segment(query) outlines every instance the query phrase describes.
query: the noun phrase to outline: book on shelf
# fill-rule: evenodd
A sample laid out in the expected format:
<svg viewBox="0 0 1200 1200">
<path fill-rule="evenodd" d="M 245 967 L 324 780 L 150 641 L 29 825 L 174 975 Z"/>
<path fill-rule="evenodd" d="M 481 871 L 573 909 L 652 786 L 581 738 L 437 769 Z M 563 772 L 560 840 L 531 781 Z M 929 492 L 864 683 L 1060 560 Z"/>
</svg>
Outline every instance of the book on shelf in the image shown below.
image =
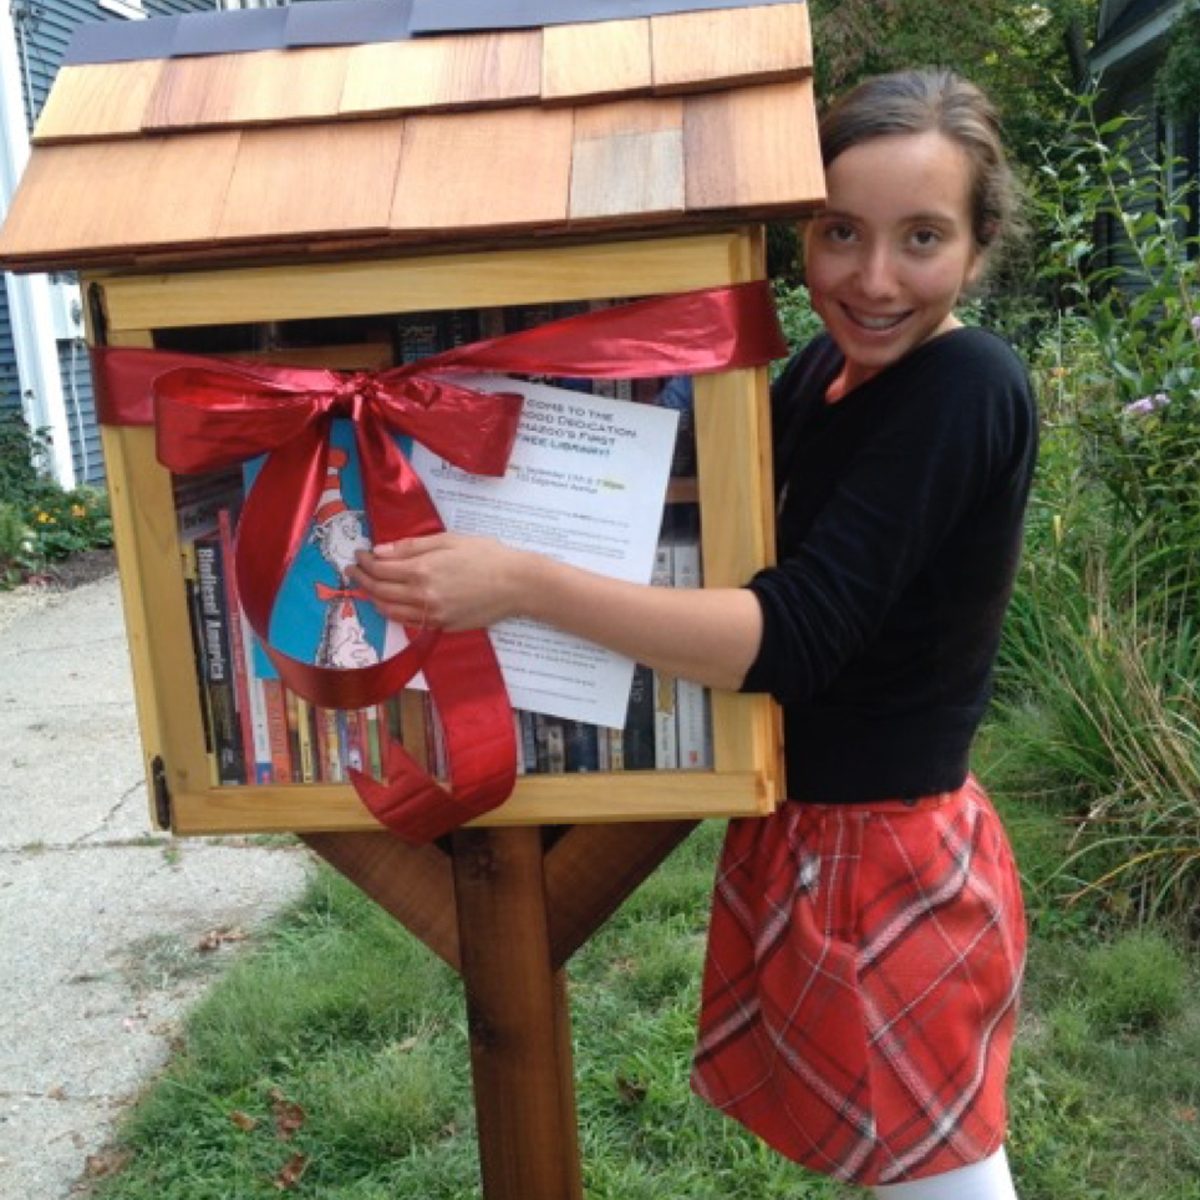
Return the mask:
<svg viewBox="0 0 1200 1200">
<path fill-rule="evenodd" d="M 600 768 L 600 759 L 598 741 L 600 730 L 598 726 L 578 720 L 564 719 L 562 723 L 564 750 L 564 770 L 571 773 L 588 772 L 597 772 Z"/>
<path fill-rule="evenodd" d="M 626 721 L 621 738 L 621 755 L 624 770 L 653 770 L 655 766 L 655 735 L 654 674 L 651 669 L 643 664 L 637 664 L 634 669 Z"/>
<path fill-rule="evenodd" d="M 704 769 L 712 766 L 712 744 L 710 692 L 695 680 L 676 679 L 675 692 L 678 752 L 678 764 L 681 769 Z M 673 586 L 677 588 L 696 588 L 702 585 L 700 544 L 697 536 L 684 536 L 672 544 Z"/>
<path fill-rule="evenodd" d="M 294 781 L 292 754 L 289 738 L 287 707 L 282 681 L 275 679 L 259 679 L 264 700 L 274 783 L 288 784 Z"/>
<path fill-rule="evenodd" d="M 652 671 L 653 724 L 654 732 L 654 767 L 660 771 L 678 768 L 677 679 L 670 673 L 656 669 Z M 663 541 L 656 547 L 654 567 L 651 581 L 652 586 L 673 587 L 674 570 L 673 563 L 674 556 L 672 543 Z"/>
<path fill-rule="evenodd" d="M 245 749 L 237 706 L 230 634 L 231 619 L 237 617 L 229 611 L 224 580 L 225 566 L 219 533 L 198 535 L 193 541 L 196 565 L 196 582 L 204 680 L 209 702 L 213 744 L 217 770 L 217 781 L 222 785 L 235 785 L 246 781 Z"/>
<path fill-rule="evenodd" d="M 226 604 L 229 617 L 230 656 L 246 766 L 246 782 L 272 783 L 274 773 L 261 682 L 254 669 L 252 631 L 239 603 L 234 563 L 234 513 L 227 505 L 218 511 L 218 531 L 220 539 Z"/>
<path fill-rule="evenodd" d="M 207 684 L 207 672 L 203 639 L 203 620 L 200 610 L 194 543 L 186 540 L 181 545 L 182 570 L 186 601 L 188 608 L 188 621 L 198 687 L 198 696 L 205 750 L 208 759 L 212 783 L 219 783 L 213 737 L 212 714 Z"/>
</svg>

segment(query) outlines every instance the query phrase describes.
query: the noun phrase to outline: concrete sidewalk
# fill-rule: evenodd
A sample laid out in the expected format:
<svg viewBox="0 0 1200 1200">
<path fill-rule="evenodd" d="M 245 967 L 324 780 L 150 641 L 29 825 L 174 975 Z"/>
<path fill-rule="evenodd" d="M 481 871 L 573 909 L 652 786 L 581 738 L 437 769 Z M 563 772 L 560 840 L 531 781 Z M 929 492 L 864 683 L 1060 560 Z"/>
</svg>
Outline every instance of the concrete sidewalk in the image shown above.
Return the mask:
<svg viewBox="0 0 1200 1200">
<path fill-rule="evenodd" d="M 0 1197 L 24 1200 L 59 1200 L 71 1194 L 132 1098 L 165 1062 L 180 1017 L 239 950 L 240 939 L 300 892 L 312 861 L 302 848 L 181 840 L 151 832 L 116 576 L 63 592 L 0 593 Z"/>
</svg>

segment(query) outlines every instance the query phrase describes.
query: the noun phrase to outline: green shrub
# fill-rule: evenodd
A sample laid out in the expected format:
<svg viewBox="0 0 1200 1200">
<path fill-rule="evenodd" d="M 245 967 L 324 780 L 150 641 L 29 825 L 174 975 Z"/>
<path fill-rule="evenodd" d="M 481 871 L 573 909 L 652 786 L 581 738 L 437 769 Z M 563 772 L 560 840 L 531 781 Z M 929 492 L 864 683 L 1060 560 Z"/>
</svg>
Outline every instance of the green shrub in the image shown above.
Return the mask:
<svg viewBox="0 0 1200 1200">
<path fill-rule="evenodd" d="M 30 430 L 19 414 L 0 416 L 0 587 L 9 587 L 46 568 L 51 563 L 88 549 L 112 545 L 112 528 L 107 496 L 103 491 L 87 486 L 65 491 L 44 474 L 48 458 L 49 441 L 44 431 Z"/>
<path fill-rule="evenodd" d="M 1187 968 L 1184 960 L 1167 939 L 1157 932 L 1143 931 L 1128 934 L 1113 943 L 1095 948 L 1087 954 L 1082 965 L 1082 977 L 1087 988 L 1086 1005 L 1096 1028 L 1106 1035 L 1122 1032 L 1159 1032 L 1180 1016 L 1184 1008 L 1187 985 Z"/>
<path fill-rule="evenodd" d="M 33 561 L 33 543 L 32 534 L 20 509 L 14 504 L 0 501 L 0 587 L 9 587 L 19 582 L 29 570 Z"/>
</svg>

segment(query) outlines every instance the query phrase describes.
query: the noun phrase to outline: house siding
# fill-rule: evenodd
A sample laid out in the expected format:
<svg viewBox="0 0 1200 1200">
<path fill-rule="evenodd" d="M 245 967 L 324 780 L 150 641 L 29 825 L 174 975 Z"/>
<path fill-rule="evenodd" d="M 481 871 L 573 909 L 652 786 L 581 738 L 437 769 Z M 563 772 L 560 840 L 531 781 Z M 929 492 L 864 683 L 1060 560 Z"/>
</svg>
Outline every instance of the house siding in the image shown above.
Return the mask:
<svg viewBox="0 0 1200 1200">
<path fill-rule="evenodd" d="M 13 344 L 11 336 L 7 290 L 0 281 L 0 416 L 21 412 L 20 390 Z"/>
<path fill-rule="evenodd" d="M 1100 114 L 1105 117 L 1124 112 L 1135 119 L 1122 130 L 1129 142 L 1134 169 L 1146 161 L 1161 163 L 1168 157 L 1181 159 L 1172 172 L 1172 185 L 1177 187 L 1189 180 L 1200 181 L 1200 141 L 1197 117 L 1169 124 L 1155 98 L 1156 77 L 1165 59 L 1168 39 L 1162 36 L 1138 46 L 1135 51 L 1109 65 L 1100 80 Z M 1169 3 L 1138 0 L 1122 8 L 1115 4 L 1109 14 L 1111 28 L 1101 30 L 1101 42 L 1112 39 L 1115 32 L 1173 8 Z M 1108 265 L 1131 268 L 1135 260 L 1114 218 L 1098 234 Z M 1194 193 L 1189 200 L 1189 212 L 1179 228 L 1180 236 L 1195 238 L 1200 230 L 1200 203 Z M 1127 284 L 1135 290 L 1140 284 L 1132 277 Z M 1194 256 L 1196 249 L 1194 245 L 1188 251 Z"/>
</svg>

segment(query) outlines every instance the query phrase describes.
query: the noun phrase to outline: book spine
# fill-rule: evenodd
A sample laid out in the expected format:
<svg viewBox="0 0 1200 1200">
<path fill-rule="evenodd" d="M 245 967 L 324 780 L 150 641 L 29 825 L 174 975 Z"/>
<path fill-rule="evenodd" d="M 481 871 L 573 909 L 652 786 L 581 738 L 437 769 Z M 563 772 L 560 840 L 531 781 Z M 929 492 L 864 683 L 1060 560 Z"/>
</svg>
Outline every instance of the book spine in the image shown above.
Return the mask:
<svg viewBox="0 0 1200 1200">
<path fill-rule="evenodd" d="M 340 726 L 341 726 L 340 714 L 337 710 L 318 708 L 314 712 L 317 735 L 317 753 L 321 780 L 327 782 L 340 782 L 343 777 L 342 765 L 343 761 Z"/>
<path fill-rule="evenodd" d="M 260 684 L 264 701 L 274 782 L 286 784 L 293 781 L 292 757 L 289 744 L 287 712 L 282 683 L 277 679 L 260 679 Z"/>
<path fill-rule="evenodd" d="M 675 676 L 655 669 L 653 673 L 654 753 L 654 768 L 660 770 L 678 768 L 678 734 L 676 714 L 677 689 Z M 674 573 L 673 560 L 673 548 L 670 543 L 660 543 L 656 550 L 651 582 L 655 586 L 672 586 Z"/>
<path fill-rule="evenodd" d="M 233 516 L 229 507 L 222 507 L 218 514 L 218 527 L 222 556 L 226 606 L 229 616 L 230 658 L 248 782 L 270 783 L 273 773 L 265 721 L 265 713 L 260 702 L 256 707 L 255 700 L 259 695 L 251 654 L 252 634 L 239 602 L 234 564 L 234 541 Z"/>
<path fill-rule="evenodd" d="M 409 689 L 402 692 L 399 698 L 399 723 L 398 732 L 399 740 L 413 760 L 428 771 L 433 767 L 430 713 L 426 694 L 416 689 Z"/>
<path fill-rule="evenodd" d="M 607 769 L 614 772 L 626 770 L 626 766 L 624 750 L 625 744 L 625 731 L 621 729 L 610 729 L 605 732 L 607 736 L 609 757 Z"/>
<path fill-rule="evenodd" d="M 515 771 L 518 776 L 527 773 L 521 726 L 521 715 L 517 710 L 513 710 L 512 717 L 515 751 Z"/>
<path fill-rule="evenodd" d="M 536 727 L 536 720 L 533 713 L 523 710 L 518 713 L 522 756 L 525 766 L 525 773 L 535 773 L 539 772 Z"/>
<path fill-rule="evenodd" d="M 367 770 L 376 779 L 383 778 L 383 740 L 385 736 L 386 719 L 380 706 L 376 705 L 366 710 L 364 718 L 367 730 L 368 762 Z"/>
<path fill-rule="evenodd" d="M 566 754 L 563 722 L 558 718 L 539 713 L 534 715 L 534 722 L 536 749 L 536 759 L 539 773 L 548 774 L 563 774 L 566 769 Z"/>
<path fill-rule="evenodd" d="M 678 765 L 684 769 L 704 769 L 712 766 L 712 745 L 710 695 L 703 686 L 691 680 L 676 679 L 676 707 L 678 738 Z M 699 541 L 690 537 L 673 545 L 674 587 L 679 588 L 697 588 L 701 586 L 701 565 Z"/>
<path fill-rule="evenodd" d="M 223 786 L 245 783 L 245 754 L 237 710 L 230 638 L 230 615 L 225 597 L 222 556 L 219 535 L 205 535 L 195 539 L 198 590 L 212 720 L 213 735 L 219 781 Z"/>
<path fill-rule="evenodd" d="M 219 783 L 213 737 L 211 704 L 209 696 L 207 658 L 203 633 L 204 624 L 200 608 L 195 548 L 192 542 L 188 541 L 181 544 L 182 569 L 189 614 L 189 626 L 191 634 L 205 751 L 209 762 L 210 782 L 215 785 Z"/>
<path fill-rule="evenodd" d="M 627 718 L 621 737 L 621 757 L 624 770 L 653 770 L 655 763 L 654 748 L 655 744 L 654 685 L 653 671 L 643 664 L 637 664 L 633 674 Z"/>
<path fill-rule="evenodd" d="M 359 714 L 356 709 L 339 713 L 339 722 L 342 733 L 342 778 L 348 778 L 349 769 L 360 771 L 365 769 L 368 755 L 365 737 L 365 729 L 359 726 Z"/>
<path fill-rule="evenodd" d="M 313 735 L 313 723 L 312 706 L 302 697 L 289 693 L 294 697 L 301 778 L 304 783 L 317 782 L 319 766 L 317 755 L 317 749 Z"/>
<path fill-rule="evenodd" d="M 597 752 L 598 770 L 604 774 L 612 770 L 610 735 L 611 731 L 604 727 L 595 727 L 594 732 Z"/>
<path fill-rule="evenodd" d="M 563 720 L 562 725 L 564 744 L 564 769 L 568 772 L 597 772 L 600 766 L 597 739 L 597 728 L 593 725 L 577 720 Z"/>
</svg>

